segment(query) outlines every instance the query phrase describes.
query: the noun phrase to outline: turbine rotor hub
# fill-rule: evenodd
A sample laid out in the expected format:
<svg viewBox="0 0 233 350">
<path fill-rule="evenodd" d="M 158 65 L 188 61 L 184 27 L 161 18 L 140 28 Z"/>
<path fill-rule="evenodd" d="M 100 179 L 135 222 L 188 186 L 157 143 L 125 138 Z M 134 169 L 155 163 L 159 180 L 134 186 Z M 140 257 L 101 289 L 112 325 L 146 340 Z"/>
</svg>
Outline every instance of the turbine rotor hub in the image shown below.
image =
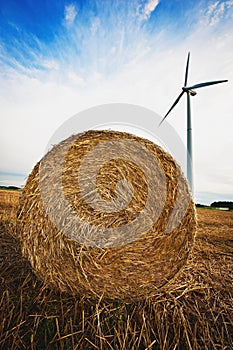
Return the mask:
<svg viewBox="0 0 233 350">
<path fill-rule="evenodd" d="M 188 93 L 192 96 L 195 96 L 197 94 L 196 91 L 193 90 L 186 87 L 183 87 L 182 90 L 187 93 Z"/>
</svg>

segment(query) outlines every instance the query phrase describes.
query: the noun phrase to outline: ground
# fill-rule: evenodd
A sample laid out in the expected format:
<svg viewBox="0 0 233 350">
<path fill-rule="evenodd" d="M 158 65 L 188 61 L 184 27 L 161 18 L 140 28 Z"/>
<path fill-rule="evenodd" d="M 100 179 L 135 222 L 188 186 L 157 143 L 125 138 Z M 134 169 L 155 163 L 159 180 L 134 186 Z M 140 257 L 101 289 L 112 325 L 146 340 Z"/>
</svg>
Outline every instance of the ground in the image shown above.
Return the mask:
<svg viewBox="0 0 233 350">
<path fill-rule="evenodd" d="M 99 300 L 91 300 L 84 297 L 72 296 L 47 289 L 31 270 L 30 265 L 22 256 L 15 224 L 20 192 L 1 190 L 0 195 L 0 311 L 0 349 L 30 349 L 34 350 L 47 349 L 71 349 L 86 350 L 90 349 L 133 350 L 159 349 L 164 350 L 177 349 L 202 350 L 217 349 L 228 350 L 233 349 L 233 212 L 225 212 L 217 210 L 203 209 L 197 209 L 198 225 L 194 247 L 187 264 L 180 275 L 162 289 L 155 292 L 154 296 L 139 302 L 131 302 Z"/>
</svg>

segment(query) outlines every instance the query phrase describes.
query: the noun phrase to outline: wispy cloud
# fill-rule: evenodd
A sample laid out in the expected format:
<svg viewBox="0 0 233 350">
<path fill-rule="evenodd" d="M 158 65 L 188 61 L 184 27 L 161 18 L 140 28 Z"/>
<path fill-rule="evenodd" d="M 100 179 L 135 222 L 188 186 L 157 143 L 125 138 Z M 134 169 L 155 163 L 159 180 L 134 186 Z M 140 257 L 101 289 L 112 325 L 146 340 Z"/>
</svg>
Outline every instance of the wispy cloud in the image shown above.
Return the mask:
<svg viewBox="0 0 233 350">
<path fill-rule="evenodd" d="M 150 18 L 152 12 L 155 10 L 159 3 L 159 0 L 148 0 L 146 4 L 143 7 L 140 12 L 140 17 L 143 19 L 149 19 L 149 16 Z"/>
<path fill-rule="evenodd" d="M 68 4 L 70 5 L 66 5 L 64 11 L 64 17 L 65 25 L 68 26 L 72 25 L 74 22 L 77 16 L 77 9 L 75 4 Z"/>
<path fill-rule="evenodd" d="M 92 35 L 95 35 L 97 31 L 100 27 L 100 25 L 101 23 L 99 18 L 97 16 L 96 19 L 95 17 L 91 23 L 91 31 Z"/>
<path fill-rule="evenodd" d="M 224 2 L 218 1 L 216 1 L 212 3 L 209 5 L 206 13 L 206 17 L 208 25 L 213 26 L 214 26 L 219 23 L 219 21 L 223 19 L 226 15 L 226 17 L 230 16 L 232 19 L 233 15 L 233 0 L 229 0 Z"/>
</svg>

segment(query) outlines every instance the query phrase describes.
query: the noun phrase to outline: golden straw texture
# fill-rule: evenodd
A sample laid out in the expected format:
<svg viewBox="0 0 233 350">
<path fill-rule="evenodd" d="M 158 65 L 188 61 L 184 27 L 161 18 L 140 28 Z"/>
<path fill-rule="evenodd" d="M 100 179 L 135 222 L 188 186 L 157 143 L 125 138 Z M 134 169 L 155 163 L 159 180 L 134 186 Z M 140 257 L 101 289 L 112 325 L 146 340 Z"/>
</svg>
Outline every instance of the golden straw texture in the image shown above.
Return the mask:
<svg viewBox="0 0 233 350">
<path fill-rule="evenodd" d="M 30 262 L 36 274 L 50 287 L 76 294 L 98 298 L 102 296 L 109 299 L 142 299 L 147 295 L 151 295 L 175 276 L 185 264 L 193 242 L 196 226 L 195 209 L 186 180 L 175 160 L 161 148 L 150 141 L 127 133 L 103 130 L 99 131 L 95 130 L 72 136 L 53 147 L 33 169 L 22 192 L 17 221 L 17 230 L 21 242 L 23 254 Z"/>
</svg>

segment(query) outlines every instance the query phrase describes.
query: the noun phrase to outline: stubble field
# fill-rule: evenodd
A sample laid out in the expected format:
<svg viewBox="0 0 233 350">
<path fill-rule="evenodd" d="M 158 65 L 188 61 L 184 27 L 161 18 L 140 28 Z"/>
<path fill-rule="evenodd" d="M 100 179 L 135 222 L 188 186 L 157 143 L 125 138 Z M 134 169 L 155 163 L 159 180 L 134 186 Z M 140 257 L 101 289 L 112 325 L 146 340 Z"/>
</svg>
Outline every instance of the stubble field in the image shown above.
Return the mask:
<svg viewBox="0 0 233 350">
<path fill-rule="evenodd" d="M 73 296 L 46 289 L 42 282 L 32 272 L 29 264 L 21 255 L 20 245 L 15 228 L 15 222 L 20 193 L 13 191 L 0 191 L 0 329 L 0 349 L 77 349 L 86 350 L 90 349 L 133 350 L 157 349 L 161 350 L 190 349 L 207 349 L 233 350 L 233 212 L 224 212 L 216 210 L 202 209 L 197 209 L 198 227 L 194 247 L 187 264 L 180 275 L 162 289 L 155 291 L 154 296 L 139 302 L 124 303 L 123 301 L 91 300 L 84 297 Z"/>
</svg>

